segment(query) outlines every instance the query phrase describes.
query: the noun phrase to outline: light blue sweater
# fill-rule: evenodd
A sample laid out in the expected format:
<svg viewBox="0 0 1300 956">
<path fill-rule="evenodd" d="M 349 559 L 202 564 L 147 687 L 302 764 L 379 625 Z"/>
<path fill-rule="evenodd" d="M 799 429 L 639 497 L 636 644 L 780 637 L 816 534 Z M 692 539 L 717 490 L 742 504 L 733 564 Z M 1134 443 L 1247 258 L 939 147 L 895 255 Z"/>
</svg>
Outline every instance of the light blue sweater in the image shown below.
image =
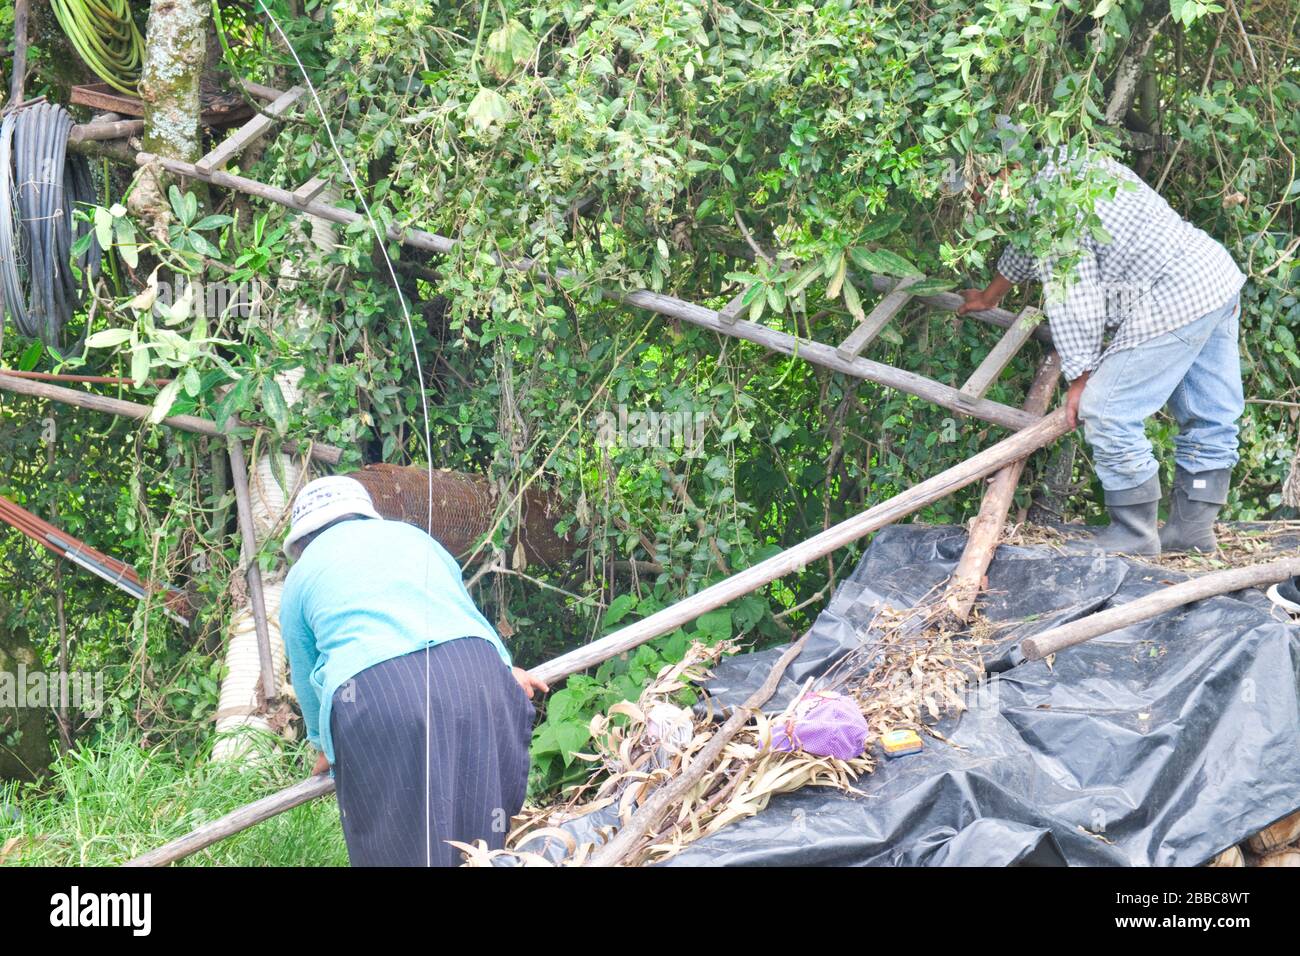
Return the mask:
<svg viewBox="0 0 1300 956">
<path fill-rule="evenodd" d="M 320 533 L 289 571 L 281 601 L 280 622 L 294 685 L 310 741 L 333 763 L 334 753 L 330 730 L 330 707 L 337 689 L 363 670 L 383 662 L 448 640 L 475 636 L 492 642 L 507 667 L 512 660 L 493 628 L 474 605 L 462 581 L 461 570 L 449 553 L 424 531 L 400 521 L 359 519 L 342 522 Z"/>
</svg>

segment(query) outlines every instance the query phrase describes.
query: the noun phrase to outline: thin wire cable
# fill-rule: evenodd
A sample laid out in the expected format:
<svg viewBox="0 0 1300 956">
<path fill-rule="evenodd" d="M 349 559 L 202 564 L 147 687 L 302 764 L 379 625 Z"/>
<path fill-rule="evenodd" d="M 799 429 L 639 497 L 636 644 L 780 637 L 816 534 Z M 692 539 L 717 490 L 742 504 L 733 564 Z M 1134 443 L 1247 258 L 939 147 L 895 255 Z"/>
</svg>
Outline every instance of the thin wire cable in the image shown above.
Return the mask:
<svg viewBox="0 0 1300 956">
<path fill-rule="evenodd" d="M 428 468 L 426 528 L 432 525 L 433 509 L 433 486 L 430 412 L 413 320 L 386 247 L 387 237 L 379 228 L 372 214 L 370 206 L 352 169 L 339 147 L 316 89 L 302 62 L 280 24 L 262 0 L 257 0 L 259 5 L 295 62 L 320 116 L 332 150 L 345 173 L 361 205 L 370 229 L 374 236 L 399 300 L 417 374 L 422 414 L 422 435 Z M 426 692 L 425 737 L 426 773 L 425 789 L 426 865 L 431 865 L 431 824 L 428 804 L 431 779 L 431 764 L 429 756 L 431 712 L 431 681 L 429 648 L 424 648 Z M 429 631 L 431 609 L 426 605 L 426 637 Z M 426 584 L 428 579 L 430 562 L 427 558 L 425 571 Z"/>
</svg>

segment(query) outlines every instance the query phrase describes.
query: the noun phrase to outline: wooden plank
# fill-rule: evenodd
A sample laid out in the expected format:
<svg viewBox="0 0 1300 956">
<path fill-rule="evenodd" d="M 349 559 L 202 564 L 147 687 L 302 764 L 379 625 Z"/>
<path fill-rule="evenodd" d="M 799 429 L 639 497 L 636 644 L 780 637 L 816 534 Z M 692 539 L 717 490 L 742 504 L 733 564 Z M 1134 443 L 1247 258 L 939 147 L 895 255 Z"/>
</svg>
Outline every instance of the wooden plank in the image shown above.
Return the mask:
<svg viewBox="0 0 1300 956">
<path fill-rule="evenodd" d="M 1300 557 L 1289 557 L 1270 562 L 1239 567 L 1205 574 L 1161 589 L 1127 602 L 1045 631 L 1022 642 L 1021 650 L 1028 660 L 1038 660 L 1065 649 L 1196 601 L 1219 595 L 1280 582 L 1300 574 Z"/>
<path fill-rule="evenodd" d="M 722 321 L 717 310 L 644 289 L 628 292 L 607 288 L 602 294 L 611 301 L 688 322 L 730 336 L 757 343 L 774 352 L 798 358 L 815 365 L 911 394 L 959 414 L 973 416 L 1014 430 L 1032 425 L 1037 420 L 1020 409 L 984 399 L 969 401 L 957 389 L 910 372 L 860 357 L 848 362 L 840 358 L 833 347 L 741 319 L 732 324 Z M 363 214 L 316 201 L 300 207 L 287 190 L 217 170 L 207 176 L 199 175 L 193 164 L 144 152 L 135 157 L 139 165 L 155 162 L 168 171 L 301 210 L 328 221 L 348 225 L 363 220 Z M 427 252 L 446 255 L 456 249 L 457 240 L 420 230 L 403 229 L 395 225 L 388 230 L 388 238 Z M 503 266 L 521 271 L 532 271 L 533 260 L 493 257 Z M 562 279 L 580 278 L 572 270 L 558 269 L 552 275 Z"/>
<path fill-rule="evenodd" d="M 325 188 L 328 183 L 323 177 L 314 177 L 292 192 L 292 196 L 296 204 L 304 206 L 313 201 Z"/>
<path fill-rule="evenodd" d="M 740 293 L 731 299 L 723 309 L 718 312 L 718 319 L 728 325 L 734 325 L 744 310 L 742 302 L 747 290 Z"/>
<path fill-rule="evenodd" d="M 839 358 L 850 361 L 858 356 L 875 338 L 889 321 L 905 306 L 912 296 L 907 290 L 924 277 L 918 275 L 900 279 L 893 287 L 865 318 L 836 349 Z"/>
<path fill-rule="evenodd" d="M 302 87 L 294 86 L 269 105 L 265 112 L 257 114 L 194 164 L 199 175 L 206 176 L 223 167 L 268 132 L 274 124 L 276 119 L 284 114 L 305 92 Z"/>
<path fill-rule="evenodd" d="M 1001 536 L 1016 489 L 1027 461 L 1020 459 L 997 472 L 990 481 L 977 516 L 970 529 L 965 547 L 946 589 L 945 600 L 955 619 L 963 624 L 968 620 Z M 1060 361 L 1056 351 L 1051 351 L 1042 360 L 1024 404 L 1024 410 L 1032 414 L 1044 414 L 1051 403 L 1060 374 Z"/>
<path fill-rule="evenodd" d="M 917 296 L 917 300 L 934 309 L 954 312 L 964 304 L 964 299 L 959 294 L 951 292 L 939 292 L 932 294 Z M 1010 328 L 1017 318 L 1016 314 L 1000 308 L 967 313 L 967 316 L 1004 328 Z M 869 280 L 877 291 L 885 292 L 893 288 L 894 280 L 886 276 L 872 275 Z M 1033 330 L 1033 337 L 1047 346 L 1052 344 L 1052 337 L 1047 323 L 1041 323 Z"/>
<path fill-rule="evenodd" d="M 970 399 L 982 398 L 1027 341 L 1040 322 L 1042 314 L 1037 308 L 1027 307 L 1017 316 L 1015 321 L 977 368 L 960 390 L 963 395 Z"/>
</svg>

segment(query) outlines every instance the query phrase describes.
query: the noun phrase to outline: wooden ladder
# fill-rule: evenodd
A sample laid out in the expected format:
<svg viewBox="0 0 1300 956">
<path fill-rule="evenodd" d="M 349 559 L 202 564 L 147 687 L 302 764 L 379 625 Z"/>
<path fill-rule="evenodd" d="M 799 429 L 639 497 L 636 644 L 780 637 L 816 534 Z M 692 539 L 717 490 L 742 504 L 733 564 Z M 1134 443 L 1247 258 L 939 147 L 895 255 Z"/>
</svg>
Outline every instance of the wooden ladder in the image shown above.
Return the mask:
<svg viewBox="0 0 1300 956">
<path fill-rule="evenodd" d="M 942 292 L 916 295 L 923 275 L 900 278 L 860 274 L 854 277 L 856 287 L 882 293 L 882 298 L 836 347 L 743 318 L 745 289 L 718 310 L 649 290 L 604 290 L 606 299 L 706 328 L 719 334 L 752 342 L 777 354 L 795 357 L 814 365 L 910 394 L 951 411 L 1012 429 L 1028 428 L 1042 417 L 1040 413 L 990 400 L 985 395 L 1017 353 L 1033 337 L 1049 347 L 1052 340 L 1036 309 L 1027 309 L 1016 315 L 999 308 L 970 314 L 971 318 L 1006 329 L 1005 334 L 961 388 L 865 357 L 865 353 L 889 323 L 913 302 L 938 310 L 954 311 L 965 302 L 960 295 Z M 284 93 L 263 86 L 249 90 L 269 102 L 264 110 L 236 130 L 195 164 L 139 153 L 137 163 L 156 161 L 170 172 L 234 190 L 343 225 L 353 225 L 364 217 L 320 198 L 328 182 L 317 176 L 292 191 L 226 172 L 223 168 L 268 132 L 305 93 L 297 85 Z M 457 246 L 457 239 L 394 225 L 388 229 L 388 238 L 428 254 L 447 255 Z M 496 256 L 502 266 L 526 271 L 535 268 L 529 259 L 516 261 Z M 557 276 L 571 274 L 564 270 L 557 270 Z"/>
</svg>

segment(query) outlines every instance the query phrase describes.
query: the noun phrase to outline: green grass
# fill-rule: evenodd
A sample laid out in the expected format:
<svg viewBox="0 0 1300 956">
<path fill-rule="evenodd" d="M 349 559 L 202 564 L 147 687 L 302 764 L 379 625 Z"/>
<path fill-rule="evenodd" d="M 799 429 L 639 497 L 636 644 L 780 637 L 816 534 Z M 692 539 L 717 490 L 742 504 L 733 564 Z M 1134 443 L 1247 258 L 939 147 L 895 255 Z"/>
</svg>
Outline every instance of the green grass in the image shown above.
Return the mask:
<svg viewBox="0 0 1300 956">
<path fill-rule="evenodd" d="M 206 751 L 188 759 L 164 748 L 144 749 L 128 741 L 110 739 L 92 747 L 82 747 L 60 757 L 39 785 L 0 784 L 0 861 L 5 865 L 117 865 L 184 834 L 203 823 L 303 778 L 310 764 L 306 745 L 260 742 L 245 760 L 212 764 Z M 347 858 L 335 799 L 328 797 L 299 806 L 183 860 L 179 865 L 265 866 L 346 866 Z"/>
</svg>

